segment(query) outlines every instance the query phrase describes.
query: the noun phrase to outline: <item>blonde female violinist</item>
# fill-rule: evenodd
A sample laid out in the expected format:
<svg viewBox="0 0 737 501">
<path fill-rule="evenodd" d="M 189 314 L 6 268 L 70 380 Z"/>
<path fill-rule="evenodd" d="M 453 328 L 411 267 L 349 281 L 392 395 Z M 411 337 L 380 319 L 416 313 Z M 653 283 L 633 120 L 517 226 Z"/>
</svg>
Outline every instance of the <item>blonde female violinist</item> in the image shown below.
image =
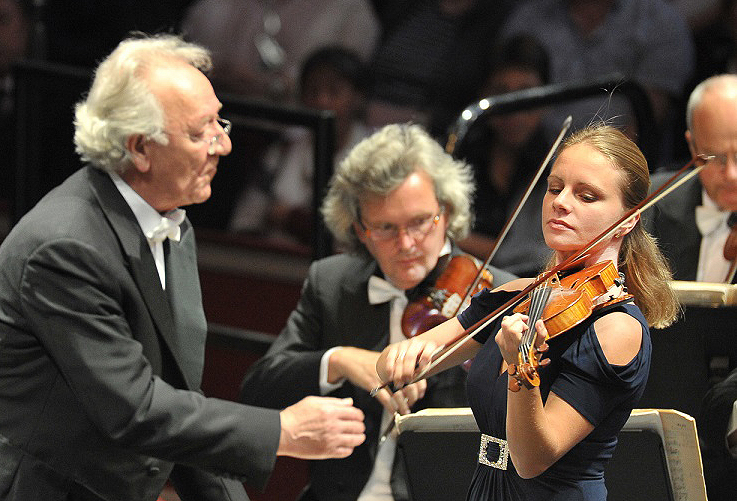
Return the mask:
<svg viewBox="0 0 737 501">
<path fill-rule="evenodd" d="M 649 185 L 648 163 L 636 145 L 617 129 L 602 124 L 576 132 L 565 141 L 547 179 L 547 189 L 542 208 L 543 235 L 553 254 L 550 270 L 569 259 L 573 264 L 530 291 L 527 309 L 509 309 L 482 328 L 429 371 L 435 373 L 474 357 L 466 382 L 469 401 L 482 435 L 479 460 L 467 497 L 468 501 L 561 500 L 605 501 L 607 493 L 604 481 L 605 467 L 617 443 L 618 434 L 644 390 L 649 370 L 651 347 L 648 326 L 664 326 L 673 321 L 679 309 L 668 283 L 670 272 L 652 238 L 642 228 L 637 211 L 625 219 L 628 212 L 647 197 Z M 384 349 L 376 365 L 380 378 L 400 388 L 430 364 L 439 349 L 451 343 L 529 285 L 534 279 L 521 279 L 496 289 L 481 291 L 461 314 L 414 338 L 390 345 Z M 570 296 L 585 296 L 587 310 L 559 330 L 548 311 L 555 302 Z M 600 291 L 584 293 L 565 276 L 578 276 L 593 268 Z M 581 252 L 620 220 L 615 230 L 584 253 Z M 538 312 L 537 290 L 548 291 Z"/>
</svg>

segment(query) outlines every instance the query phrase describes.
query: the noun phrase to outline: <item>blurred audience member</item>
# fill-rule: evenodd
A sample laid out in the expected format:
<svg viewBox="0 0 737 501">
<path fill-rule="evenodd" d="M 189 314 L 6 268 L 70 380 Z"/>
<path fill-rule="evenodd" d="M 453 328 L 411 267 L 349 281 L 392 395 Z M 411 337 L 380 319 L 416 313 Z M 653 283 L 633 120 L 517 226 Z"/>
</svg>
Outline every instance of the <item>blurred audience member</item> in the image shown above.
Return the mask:
<svg viewBox="0 0 737 501">
<path fill-rule="evenodd" d="M 473 164 L 477 186 L 474 204 L 475 224 L 472 234 L 460 243 L 460 247 L 483 260 L 488 256 L 496 240 L 546 155 L 549 147 L 544 137 L 541 123 L 545 110 L 539 108 L 520 112 L 483 117 L 469 131 L 464 141 L 458 147 L 456 155 Z M 537 39 L 526 35 L 517 35 L 498 45 L 492 58 L 491 72 L 482 90 L 481 97 L 492 96 L 547 84 L 549 79 L 549 58 L 544 48 Z M 543 241 L 540 208 L 546 187 L 543 175 L 494 256 L 493 264 L 519 276 L 535 276 L 550 258 L 550 252 Z"/>
<path fill-rule="evenodd" d="M 692 31 L 699 30 L 712 21 L 719 10 L 719 5 L 722 0 L 667 0 L 683 15 Z"/>
<path fill-rule="evenodd" d="M 314 148 L 314 138 L 305 128 L 294 128 L 288 130 L 283 137 L 270 147 L 264 156 L 260 178 L 248 185 L 236 205 L 230 223 L 230 230 L 253 232 L 294 239 L 309 244 L 312 232 Z M 365 96 L 366 69 L 359 55 L 348 49 L 336 46 L 320 48 L 308 57 L 301 72 L 300 81 L 300 104 L 310 108 L 333 111 L 335 115 L 336 141 L 335 162 L 341 160 L 353 146 L 370 133 L 360 116 Z"/>
<path fill-rule="evenodd" d="M 510 16 L 503 30 L 504 37 L 519 33 L 527 33 L 539 38 L 551 56 L 551 83 L 575 81 L 587 81 L 617 72 L 642 86 L 648 94 L 658 130 L 662 132 L 667 118 L 671 116 L 674 101 L 682 96 L 693 69 L 694 62 L 692 37 L 687 24 L 680 12 L 665 0 L 529 0 L 520 4 Z M 574 115 L 574 128 L 602 119 L 617 125 L 630 127 L 635 126 L 629 104 L 613 97 L 617 95 L 571 103 L 559 107 L 549 115 L 551 128 L 556 128 L 568 114 Z"/>
<path fill-rule="evenodd" d="M 695 67 L 693 75 L 682 98 L 678 104 L 678 115 L 674 117 L 671 128 L 674 132 L 673 137 L 673 159 L 680 159 L 689 155 L 688 146 L 682 139 L 680 132 L 687 128 L 685 119 L 686 115 L 686 105 L 688 94 L 697 85 L 704 80 L 714 75 L 725 73 L 737 73 L 737 0 L 713 0 L 709 2 L 711 8 L 704 15 L 697 24 L 692 24 L 695 49 Z"/>
<path fill-rule="evenodd" d="M 452 121 L 477 95 L 489 65 L 489 47 L 496 38 L 500 27 L 510 9 L 511 2 L 507 0 L 496 1 L 492 7 L 483 0 L 422 0 L 414 2 L 400 2 L 395 5 L 384 6 L 385 33 L 372 61 L 372 88 L 370 92 L 367 120 L 373 127 L 395 122 L 412 121 L 426 125 L 435 137 L 445 133 Z"/>
<path fill-rule="evenodd" d="M 695 32 L 694 39 L 696 50 L 696 64 L 695 79 L 697 83 L 713 75 L 721 73 L 737 73 L 737 0 L 720 0 L 718 14 L 713 18 L 712 22 Z"/>
<path fill-rule="evenodd" d="M 187 36 L 212 50 L 215 64 L 213 76 L 215 85 L 226 91 L 257 97 L 278 100 L 293 99 L 300 69 L 309 54 L 319 47 L 336 44 L 355 50 L 364 60 L 370 58 L 380 34 L 380 26 L 369 0 L 197 0 L 188 12 L 183 27 Z"/>
<path fill-rule="evenodd" d="M 32 0 L 0 0 L 0 77 L 2 81 L 0 88 L 2 92 L 1 110 L 5 111 L 10 105 L 6 97 L 12 89 L 12 65 L 19 60 L 26 56 L 30 42 L 30 32 L 33 9 Z"/>
</svg>

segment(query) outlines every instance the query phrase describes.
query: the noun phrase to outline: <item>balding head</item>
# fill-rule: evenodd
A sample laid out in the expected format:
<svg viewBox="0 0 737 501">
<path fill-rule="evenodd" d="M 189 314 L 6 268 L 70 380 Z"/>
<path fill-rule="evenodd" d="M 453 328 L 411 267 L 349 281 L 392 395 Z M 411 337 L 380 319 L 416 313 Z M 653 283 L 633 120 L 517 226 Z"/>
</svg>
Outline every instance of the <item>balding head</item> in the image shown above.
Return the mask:
<svg viewBox="0 0 737 501">
<path fill-rule="evenodd" d="M 718 75 L 705 80 L 694 89 L 689 100 L 687 111 L 688 129 L 685 134 L 692 156 L 701 155 L 712 155 L 713 159 L 706 164 L 699 174 L 702 185 L 708 195 L 722 210 L 737 211 L 737 75 Z"/>
<path fill-rule="evenodd" d="M 693 126 L 693 115 L 695 110 L 705 104 L 708 106 L 715 100 L 733 100 L 737 99 L 737 75 L 733 74 L 720 74 L 706 79 L 697 85 L 691 93 L 688 101 L 686 115 L 687 128 L 691 130 Z"/>
</svg>

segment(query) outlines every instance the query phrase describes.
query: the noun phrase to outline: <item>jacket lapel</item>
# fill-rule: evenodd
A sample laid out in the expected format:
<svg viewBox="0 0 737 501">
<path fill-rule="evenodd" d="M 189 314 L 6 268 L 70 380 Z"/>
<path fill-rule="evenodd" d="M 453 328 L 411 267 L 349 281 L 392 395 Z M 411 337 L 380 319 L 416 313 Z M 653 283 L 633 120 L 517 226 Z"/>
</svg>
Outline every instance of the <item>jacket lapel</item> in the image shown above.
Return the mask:
<svg viewBox="0 0 737 501">
<path fill-rule="evenodd" d="M 695 207 L 702 204 L 702 186 L 697 177 L 690 180 L 679 189 L 684 190 L 680 193 L 674 193 L 674 198 L 666 206 L 672 211 L 670 215 L 677 223 L 679 228 L 685 228 L 677 233 L 669 236 L 668 240 L 672 242 L 674 249 L 670 249 L 676 256 L 673 264 L 678 276 L 691 281 L 696 279 L 701 241 L 701 235 L 695 222 Z"/>
<path fill-rule="evenodd" d="M 346 280 L 343 286 L 344 298 L 358 298 L 348 306 L 354 310 L 350 316 L 356 319 L 355 325 L 345 333 L 347 338 L 344 342 L 370 350 L 381 351 L 389 343 L 389 314 L 390 306 L 389 302 L 372 305 L 368 300 L 368 282 L 370 277 L 375 274 L 383 277 L 375 260 L 371 259 L 365 259 L 365 264 L 355 270 L 354 280 Z M 378 331 L 381 335 L 377 336 Z"/>
<path fill-rule="evenodd" d="M 171 240 L 167 242 L 169 249 L 166 253 L 166 290 L 174 321 L 176 337 L 178 360 L 182 371 L 186 376 L 190 388 L 199 388 L 204 367 L 207 324 L 204 314 L 197 264 L 196 246 L 194 232 L 189 222 L 186 218 L 181 225 L 181 237 L 179 243 Z"/>
<path fill-rule="evenodd" d="M 181 375 L 187 384 L 190 383 L 181 366 L 181 353 L 176 337 L 176 326 L 167 296 L 160 283 L 155 263 L 147 241 L 140 228 L 134 214 L 107 174 L 92 167 L 87 167 L 92 188 L 103 212 L 113 230 L 117 235 L 131 274 L 145 303 L 162 341 L 172 354 Z"/>
</svg>

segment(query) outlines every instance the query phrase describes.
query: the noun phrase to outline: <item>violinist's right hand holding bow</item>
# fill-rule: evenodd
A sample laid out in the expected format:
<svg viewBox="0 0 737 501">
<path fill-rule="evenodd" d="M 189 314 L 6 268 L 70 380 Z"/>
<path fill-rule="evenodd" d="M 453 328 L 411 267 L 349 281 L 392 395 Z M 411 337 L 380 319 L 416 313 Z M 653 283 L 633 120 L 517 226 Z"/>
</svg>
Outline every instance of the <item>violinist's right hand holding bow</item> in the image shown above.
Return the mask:
<svg viewBox="0 0 737 501">
<path fill-rule="evenodd" d="M 406 340 L 388 345 L 381 353 L 376 364 L 376 371 L 383 384 L 392 383 L 397 390 L 421 377 L 423 379 L 463 362 L 468 359 L 473 357 L 481 345 L 475 342 L 468 343 L 455 349 L 439 363 L 434 363 L 438 356 L 458 338 L 465 330 L 456 318 L 452 318 L 421 334 Z M 432 362 L 432 368 L 425 373 Z"/>
<path fill-rule="evenodd" d="M 376 371 L 376 366 L 379 356 L 377 352 L 349 346 L 337 348 L 331 353 L 328 366 L 328 382 L 335 383 L 342 379 L 346 379 L 355 386 L 371 391 L 381 384 Z M 387 388 L 382 388 L 374 396 L 389 413 L 408 414 L 415 402 L 424 397 L 427 386 L 427 382 L 423 380 L 394 392 Z"/>
<path fill-rule="evenodd" d="M 437 351 L 438 346 L 434 341 L 423 339 L 420 336 L 389 345 L 381 352 L 376 365 L 376 370 L 382 382 L 391 382 L 396 389 L 401 389 L 411 382 L 432 360 L 433 353 Z"/>
</svg>

